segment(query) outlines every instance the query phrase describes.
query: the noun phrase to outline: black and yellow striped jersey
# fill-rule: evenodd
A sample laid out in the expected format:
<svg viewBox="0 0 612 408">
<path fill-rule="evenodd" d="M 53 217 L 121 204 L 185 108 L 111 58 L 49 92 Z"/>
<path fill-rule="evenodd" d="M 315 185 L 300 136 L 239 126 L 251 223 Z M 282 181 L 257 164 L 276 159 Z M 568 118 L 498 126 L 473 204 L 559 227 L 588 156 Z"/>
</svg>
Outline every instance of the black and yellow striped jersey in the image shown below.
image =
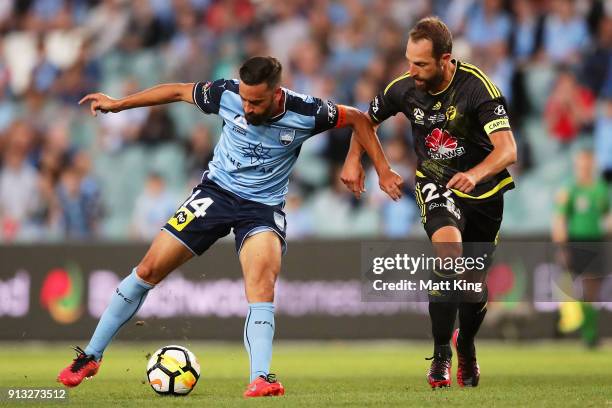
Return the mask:
<svg viewBox="0 0 612 408">
<path fill-rule="evenodd" d="M 370 102 L 369 113 L 374 122 L 379 123 L 400 112 L 404 113 L 411 122 L 418 162 L 417 176 L 429 178 L 444 186 L 455 173 L 466 171 L 483 161 L 493 148 L 489 135 L 500 130 L 510 130 L 506 101 L 500 91 L 488 77 L 478 68 L 468 63 L 452 60 L 456 67 L 452 80 L 444 90 L 434 94 L 419 90 L 409 74 L 402 75 L 391 82 Z M 468 194 L 453 190 L 458 196 L 469 199 L 485 199 L 514 187 L 514 182 L 508 171 L 505 169 L 495 176 L 478 184 L 474 190 Z"/>
</svg>

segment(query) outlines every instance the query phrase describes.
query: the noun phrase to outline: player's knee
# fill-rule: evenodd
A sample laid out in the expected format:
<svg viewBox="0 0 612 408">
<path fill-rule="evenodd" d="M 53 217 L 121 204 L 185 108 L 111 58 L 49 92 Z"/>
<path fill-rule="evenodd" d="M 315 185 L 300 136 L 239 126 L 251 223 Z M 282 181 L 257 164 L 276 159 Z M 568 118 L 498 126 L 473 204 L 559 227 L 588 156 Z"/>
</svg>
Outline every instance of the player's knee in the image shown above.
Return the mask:
<svg viewBox="0 0 612 408">
<path fill-rule="evenodd" d="M 273 268 L 256 271 L 251 271 L 245 275 L 245 281 L 246 291 L 250 301 L 253 299 L 256 301 L 270 301 L 274 296 L 274 289 L 278 272 Z"/>
<path fill-rule="evenodd" d="M 256 281 L 246 285 L 246 292 L 248 303 L 265 302 L 269 302 L 273 301 L 274 297 L 274 284 L 268 281 Z"/>
<path fill-rule="evenodd" d="M 448 258 L 455 259 L 461 257 L 463 253 L 463 247 L 461 242 L 435 242 L 433 244 L 436 256 L 444 260 Z"/>
<path fill-rule="evenodd" d="M 250 280 L 257 281 L 262 283 L 269 282 L 275 282 L 278 275 L 280 271 L 280 262 L 274 259 L 269 258 L 261 259 L 261 258 L 251 263 L 249 267 L 245 269 L 245 277 Z"/>
<path fill-rule="evenodd" d="M 144 281 L 148 283 L 155 284 L 159 283 L 161 280 L 161 274 L 157 271 L 155 267 L 147 263 L 141 262 L 136 268 L 136 273 L 139 278 Z"/>
<path fill-rule="evenodd" d="M 262 290 L 273 290 L 276 280 L 276 275 L 273 273 L 262 273 L 258 274 L 253 274 L 247 278 L 246 282 L 248 286 Z"/>
</svg>

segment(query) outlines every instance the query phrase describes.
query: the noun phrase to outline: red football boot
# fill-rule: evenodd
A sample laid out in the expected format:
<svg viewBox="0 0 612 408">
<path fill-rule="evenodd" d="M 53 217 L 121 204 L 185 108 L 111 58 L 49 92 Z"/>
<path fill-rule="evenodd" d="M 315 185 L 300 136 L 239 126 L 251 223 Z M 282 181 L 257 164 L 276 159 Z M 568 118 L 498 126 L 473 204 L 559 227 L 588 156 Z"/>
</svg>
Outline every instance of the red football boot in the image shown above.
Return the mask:
<svg viewBox="0 0 612 408">
<path fill-rule="evenodd" d="M 476 387 L 479 382 L 480 372 L 475 353 L 475 348 L 473 344 L 467 349 L 472 351 L 467 354 L 464 350 L 463 354 L 458 347 L 459 337 L 459 329 L 456 329 L 454 333 L 452 341 L 456 351 L 458 359 L 457 380 L 460 387 Z"/>
<path fill-rule="evenodd" d="M 446 346 L 435 346 L 434 351 L 434 355 L 426 360 L 432 360 L 430 368 L 427 374 L 427 381 L 433 389 L 449 387 L 451 386 L 451 377 L 452 355 L 450 348 L 447 344 Z"/>
<path fill-rule="evenodd" d="M 77 356 L 70 365 L 65 368 L 58 374 L 57 381 L 68 387 L 74 387 L 80 384 L 83 380 L 83 379 L 92 377 L 97 374 L 101 363 L 96 361 L 94 355 L 86 355 L 84 351 L 79 347 L 77 346 L 73 349 L 77 352 Z"/>
<path fill-rule="evenodd" d="M 249 385 L 244 393 L 244 397 L 251 397 L 274 396 L 281 396 L 285 394 L 285 390 L 282 384 L 276 380 L 276 374 L 269 374 L 266 376 L 260 375 Z"/>
</svg>

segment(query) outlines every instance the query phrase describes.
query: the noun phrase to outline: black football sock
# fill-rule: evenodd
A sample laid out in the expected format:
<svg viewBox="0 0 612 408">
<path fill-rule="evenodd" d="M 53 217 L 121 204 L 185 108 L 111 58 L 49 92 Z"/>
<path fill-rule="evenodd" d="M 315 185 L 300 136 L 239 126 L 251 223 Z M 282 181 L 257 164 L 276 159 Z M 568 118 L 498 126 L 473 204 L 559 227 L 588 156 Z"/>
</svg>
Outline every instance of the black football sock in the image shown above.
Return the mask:
<svg viewBox="0 0 612 408">
<path fill-rule="evenodd" d="M 441 345 L 436 344 L 435 346 L 434 344 L 434 353 L 433 358 L 446 359 L 452 359 L 453 354 L 451 348 L 449 344 Z"/>
<path fill-rule="evenodd" d="M 452 334 L 457 314 L 458 303 L 452 301 L 448 302 L 439 301 L 429 302 L 429 310 L 432 326 L 432 333 L 435 345 L 448 345 L 450 341 Z"/>
<path fill-rule="evenodd" d="M 474 339 L 485 317 L 487 309 L 486 307 L 487 301 L 477 302 L 463 302 L 459 304 L 459 328 L 458 349 L 464 353 L 472 354 L 474 350 Z"/>
</svg>

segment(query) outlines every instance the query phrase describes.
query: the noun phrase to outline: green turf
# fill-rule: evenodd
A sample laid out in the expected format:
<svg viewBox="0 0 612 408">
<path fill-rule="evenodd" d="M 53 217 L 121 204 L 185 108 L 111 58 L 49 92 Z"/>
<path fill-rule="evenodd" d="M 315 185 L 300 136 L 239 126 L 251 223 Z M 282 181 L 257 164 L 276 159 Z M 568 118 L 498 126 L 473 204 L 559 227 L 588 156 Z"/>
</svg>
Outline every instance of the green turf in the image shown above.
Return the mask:
<svg viewBox="0 0 612 408">
<path fill-rule="evenodd" d="M 423 359 L 432 351 L 427 343 L 381 342 L 374 343 L 360 342 L 294 343 L 277 342 L 272 367 L 286 387 L 286 397 L 244 400 L 241 396 L 246 383 L 247 358 L 241 344 L 198 343 L 186 344 L 198 357 L 202 365 L 202 376 L 194 391 L 188 397 L 161 397 L 155 394 L 144 381 L 145 355 L 163 344 L 114 344 L 107 351 L 100 373 L 93 379 L 69 391 L 69 403 L 19 403 L 12 406 L 111 406 L 115 407 L 136 406 L 156 407 L 180 405 L 186 407 L 253 406 L 375 406 L 381 408 L 391 406 L 471 407 L 475 406 L 612 407 L 612 344 L 595 351 L 586 351 L 576 343 L 553 343 L 511 344 L 480 342 L 479 359 L 482 371 L 481 384 L 477 389 L 461 389 L 455 385 L 451 389 L 431 391 L 424 380 L 428 362 Z M 34 387 L 57 386 L 54 380 L 57 373 L 72 357 L 68 345 L 19 344 L 0 344 L 0 387 Z"/>
</svg>

